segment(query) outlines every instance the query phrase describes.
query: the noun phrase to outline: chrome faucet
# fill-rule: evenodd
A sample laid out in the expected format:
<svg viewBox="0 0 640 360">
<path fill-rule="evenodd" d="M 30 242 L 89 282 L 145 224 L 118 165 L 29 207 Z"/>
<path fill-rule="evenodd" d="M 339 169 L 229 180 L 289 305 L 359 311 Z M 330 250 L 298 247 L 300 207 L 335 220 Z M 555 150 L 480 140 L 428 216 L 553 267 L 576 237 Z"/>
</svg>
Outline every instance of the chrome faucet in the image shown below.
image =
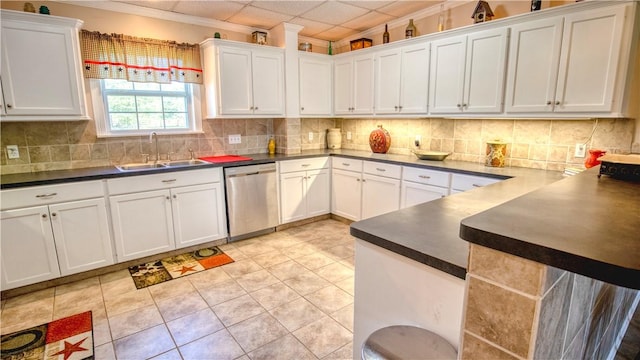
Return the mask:
<svg viewBox="0 0 640 360">
<path fill-rule="evenodd" d="M 155 163 L 156 163 L 160 160 L 160 156 L 158 144 L 158 137 L 156 132 L 152 132 L 149 137 L 149 143 L 151 143 L 153 142 L 153 138 L 155 135 Z"/>
</svg>

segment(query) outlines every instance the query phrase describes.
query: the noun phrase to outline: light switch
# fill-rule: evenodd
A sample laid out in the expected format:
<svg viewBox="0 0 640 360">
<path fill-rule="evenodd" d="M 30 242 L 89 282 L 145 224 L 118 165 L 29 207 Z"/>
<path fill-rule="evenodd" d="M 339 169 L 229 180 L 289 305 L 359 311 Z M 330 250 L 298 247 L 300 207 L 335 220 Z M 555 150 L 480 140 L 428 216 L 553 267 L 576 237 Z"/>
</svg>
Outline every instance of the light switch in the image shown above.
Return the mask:
<svg viewBox="0 0 640 360">
<path fill-rule="evenodd" d="M 313 139 L 313 132 L 309 132 L 308 135 L 309 142 L 310 141 L 314 140 Z"/>
<path fill-rule="evenodd" d="M 16 159 L 20 158 L 18 146 L 16 145 L 8 145 L 7 148 L 7 154 L 9 159 Z"/>
</svg>

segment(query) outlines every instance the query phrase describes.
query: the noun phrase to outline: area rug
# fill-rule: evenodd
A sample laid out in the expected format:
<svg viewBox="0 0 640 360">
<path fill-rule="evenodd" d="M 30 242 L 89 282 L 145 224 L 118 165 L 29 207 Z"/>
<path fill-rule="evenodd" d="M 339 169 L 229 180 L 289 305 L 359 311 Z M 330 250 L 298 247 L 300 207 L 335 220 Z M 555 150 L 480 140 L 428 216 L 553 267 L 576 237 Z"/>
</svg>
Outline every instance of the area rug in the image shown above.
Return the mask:
<svg viewBox="0 0 640 360">
<path fill-rule="evenodd" d="M 139 289 L 209 269 L 234 262 L 234 260 L 217 247 L 209 247 L 186 253 L 175 256 L 168 257 L 158 260 L 129 267 L 129 271 L 134 281 L 136 288 Z"/>
<path fill-rule="evenodd" d="M 1 360 L 34 359 L 50 359 L 71 360 L 94 359 L 94 353 L 92 323 L 92 315 L 91 310 L 83 313 L 78 314 L 27 329 L 1 336 L 0 353 Z"/>
</svg>

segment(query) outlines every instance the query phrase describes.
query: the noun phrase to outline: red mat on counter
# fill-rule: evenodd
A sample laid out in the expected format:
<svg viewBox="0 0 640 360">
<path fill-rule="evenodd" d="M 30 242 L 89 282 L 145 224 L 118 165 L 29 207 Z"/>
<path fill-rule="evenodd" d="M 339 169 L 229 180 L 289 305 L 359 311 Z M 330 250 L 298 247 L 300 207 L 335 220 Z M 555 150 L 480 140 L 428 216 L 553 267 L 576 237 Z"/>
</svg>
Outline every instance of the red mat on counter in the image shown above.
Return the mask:
<svg viewBox="0 0 640 360">
<path fill-rule="evenodd" d="M 213 163 L 235 162 L 238 161 L 248 161 L 253 159 L 247 157 L 236 155 L 223 155 L 221 156 L 200 157 L 199 159 L 202 160 Z"/>
</svg>

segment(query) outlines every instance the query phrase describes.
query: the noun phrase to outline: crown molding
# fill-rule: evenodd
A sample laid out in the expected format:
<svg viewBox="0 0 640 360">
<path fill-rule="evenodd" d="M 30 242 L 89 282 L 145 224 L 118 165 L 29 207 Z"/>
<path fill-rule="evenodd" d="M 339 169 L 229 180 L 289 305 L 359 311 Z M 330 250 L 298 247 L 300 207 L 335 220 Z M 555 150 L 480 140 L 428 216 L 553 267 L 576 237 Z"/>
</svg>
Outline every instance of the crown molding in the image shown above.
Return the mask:
<svg viewBox="0 0 640 360">
<path fill-rule="evenodd" d="M 197 16 L 187 15 L 177 13 L 169 11 L 154 9 L 126 3 L 122 3 L 111 1 L 93 1 L 71 0 L 53 0 L 51 1 L 77 6 L 93 8 L 110 11 L 123 13 L 152 18 L 196 25 L 241 33 L 250 34 L 254 31 L 261 31 L 269 34 L 269 30 L 241 25 L 219 20 L 205 18 Z"/>
</svg>

